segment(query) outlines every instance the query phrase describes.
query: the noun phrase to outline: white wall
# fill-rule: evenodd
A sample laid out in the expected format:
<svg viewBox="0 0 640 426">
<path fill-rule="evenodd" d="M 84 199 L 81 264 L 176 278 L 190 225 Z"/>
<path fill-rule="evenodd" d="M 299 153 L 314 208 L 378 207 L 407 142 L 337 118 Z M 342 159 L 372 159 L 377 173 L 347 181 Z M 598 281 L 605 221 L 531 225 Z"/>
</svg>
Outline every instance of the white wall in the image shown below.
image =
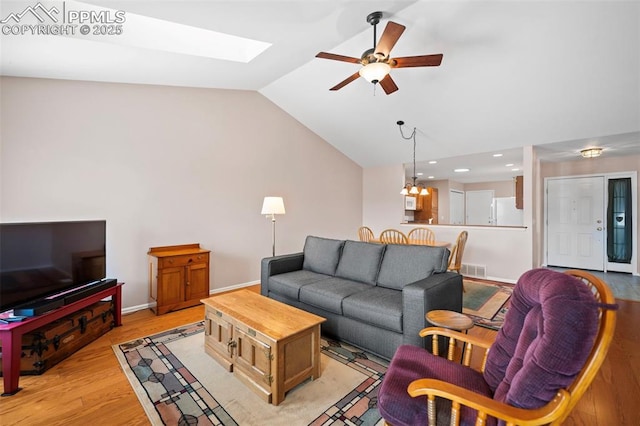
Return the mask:
<svg viewBox="0 0 640 426">
<path fill-rule="evenodd" d="M 260 258 L 271 255 L 271 222 L 259 213 L 264 195 L 283 195 L 287 214 L 277 217 L 277 253 L 301 251 L 307 234 L 341 238 L 355 238 L 362 219 L 362 169 L 257 92 L 165 87 L 2 77 L 0 100 L 0 220 L 4 222 L 107 219 L 107 274 L 124 282 L 124 308 L 148 303 L 147 250 L 152 246 L 197 243 L 212 251 L 211 290 L 259 280 Z"/>
</svg>

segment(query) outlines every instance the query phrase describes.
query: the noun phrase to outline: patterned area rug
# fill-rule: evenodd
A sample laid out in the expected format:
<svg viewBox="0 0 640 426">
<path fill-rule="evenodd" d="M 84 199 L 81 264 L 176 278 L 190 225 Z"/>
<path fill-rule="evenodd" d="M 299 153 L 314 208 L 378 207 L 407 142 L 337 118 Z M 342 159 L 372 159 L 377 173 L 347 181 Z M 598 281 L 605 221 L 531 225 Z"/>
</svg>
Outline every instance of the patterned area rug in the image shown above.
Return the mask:
<svg viewBox="0 0 640 426">
<path fill-rule="evenodd" d="M 501 327 L 504 321 L 504 317 L 509 308 L 509 301 L 514 285 L 505 283 L 489 283 L 464 279 L 465 292 L 463 294 L 463 312 L 472 318 L 475 325 L 497 330 Z"/>
<path fill-rule="evenodd" d="M 271 424 L 276 425 L 360 425 L 364 426 L 383 425 L 377 409 L 377 391 L 386 370 L 386 361 L 342 343 L 322 339 L 321 377 L 312 381 L 307 381 L 287 392 L 285 399 L 278 407 L 266 403 L 204 352 L 204 322 L 198 322 L 150 336 L 113 346 L 114 351 L 152 424 L 157 425 L 222 425 L 226 426 Z"/>
</svg>

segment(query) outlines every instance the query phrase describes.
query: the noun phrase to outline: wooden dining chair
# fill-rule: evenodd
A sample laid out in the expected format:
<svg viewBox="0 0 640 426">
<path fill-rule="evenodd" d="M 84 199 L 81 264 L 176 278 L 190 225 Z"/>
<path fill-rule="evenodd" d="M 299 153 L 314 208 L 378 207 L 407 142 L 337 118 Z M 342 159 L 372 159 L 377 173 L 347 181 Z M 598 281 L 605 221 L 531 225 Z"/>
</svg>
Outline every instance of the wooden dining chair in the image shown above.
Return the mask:
<svg viewBox="0 0 640 426">
<path fill-rule="evenodd" d="M 358 230 L 359 241 L 368 242 L 374 239 L 375 239 L 374 233 L 373 232 L 370 228 L 365 226 L 361 226 Z"/>
<path fill-rule="evenodd" d="M 408 240 L 406 235 L 402 232 L 398 230 L 394 229 L 385 229 L 380 235 L 380 242 L 386 244 L 408 244 Z"/>
<path fill-rule="evenodd" d="M 407 236 L 408 240 L 410 240 L 412 244 L 422 244 L 427 245 L 431 243 L 435 242 L 435 237 L 434 233 L 431 229 L 424 227 L 417 227 L 419 228 L 414 228 L 409 232 Z"/>
<path fill-rule="evenodd" d="M 454 271 L 459 273 L 462 265 L 462 260 L 463 254 L 467 239 L 468 233 L 467 231 L 462 231 L 458 236 L 455 244 L 452 250 L 449 258 L 448 269 L 450 271 Z"/>
</svg>

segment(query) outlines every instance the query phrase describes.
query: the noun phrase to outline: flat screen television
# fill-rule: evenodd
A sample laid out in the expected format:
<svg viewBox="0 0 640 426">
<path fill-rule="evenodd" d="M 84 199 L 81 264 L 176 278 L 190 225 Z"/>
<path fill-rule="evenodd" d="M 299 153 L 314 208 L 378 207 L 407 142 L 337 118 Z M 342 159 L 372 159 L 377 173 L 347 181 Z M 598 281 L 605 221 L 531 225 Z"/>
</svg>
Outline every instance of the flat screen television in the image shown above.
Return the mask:
<svg viewBox="0 0 640 426">
<path fill-rule="evenodd" d="M 106 275 L 106 221 L 75 221 L 71 222 L 25 223 L 0 223 L 0 313 L 97 281 L 104 279 Z"/>
</svg>

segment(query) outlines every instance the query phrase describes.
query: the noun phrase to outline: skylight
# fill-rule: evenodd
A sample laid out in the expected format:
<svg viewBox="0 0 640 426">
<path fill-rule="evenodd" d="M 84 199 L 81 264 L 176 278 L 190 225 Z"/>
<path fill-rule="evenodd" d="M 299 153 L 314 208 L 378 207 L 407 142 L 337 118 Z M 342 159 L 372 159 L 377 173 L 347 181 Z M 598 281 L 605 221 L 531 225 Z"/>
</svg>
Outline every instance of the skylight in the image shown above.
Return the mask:
<svg viewBox="0 0 640 426">
<path fill-rule="evenodd" d="M 88 35 L 75 34 L 76 38 L 154 50 L 215 59 L 247 63 L 271 46 L 271 43 L 237 36 L 136 14 L 129 12 L 125 12 L 126 21 L 122 23 L 122 33 L 118 35 Z M 78 10 L 115 13 L 116 10 L 74 1 L 65 1 L 67 9 L 74 8 Z"/>
</svg>

